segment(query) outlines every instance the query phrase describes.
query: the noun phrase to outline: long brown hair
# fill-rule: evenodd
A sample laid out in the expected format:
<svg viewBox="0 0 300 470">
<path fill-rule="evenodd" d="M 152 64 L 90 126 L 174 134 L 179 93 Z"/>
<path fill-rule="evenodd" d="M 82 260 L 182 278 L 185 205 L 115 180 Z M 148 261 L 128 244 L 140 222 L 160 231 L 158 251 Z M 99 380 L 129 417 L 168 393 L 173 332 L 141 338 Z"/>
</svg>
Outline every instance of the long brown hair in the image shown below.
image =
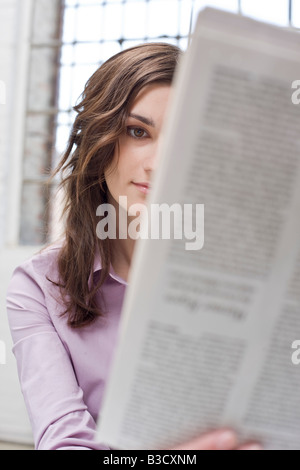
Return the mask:
<svg viewBox="0 0 300 470">
<path fill-rule="evenodd" d="M 80 103 L 73 108 L 77 113 L 70 136 L 67 148 L 54 174 L 62 173 L 63 177 L 60 186 L 65 192 L 65 203 L 63 213 L 65 224 L 64 242 L 58 256 L 58 269 L 60 280 L 59 286 L 68 317 L 68 324 L 73 328 L 83 327 L 90 324 L 103 313 L 95 301 L 95 295 L 105 281 L 109 273 L 111 260 L 111 250 L 109 240 L 98 240 L 96 232 L 96 210 L 99 205 L 107 202 L 107 188 L 104 173 L 112 161 L 118 141 L 125 130 L 125 124 L 129 107 L 141 89 L 147 85 L 155 83 L 171 84 L 181 52 L 176 46 L 164 43 L 150 43 L 131 48 L 119 53 L 111 58 L 98 69 L 87 82 Z M 97 248 L 101 259 L 102 265 L 101 276 L 96 286 L 90 282 Z"/>
</svg>

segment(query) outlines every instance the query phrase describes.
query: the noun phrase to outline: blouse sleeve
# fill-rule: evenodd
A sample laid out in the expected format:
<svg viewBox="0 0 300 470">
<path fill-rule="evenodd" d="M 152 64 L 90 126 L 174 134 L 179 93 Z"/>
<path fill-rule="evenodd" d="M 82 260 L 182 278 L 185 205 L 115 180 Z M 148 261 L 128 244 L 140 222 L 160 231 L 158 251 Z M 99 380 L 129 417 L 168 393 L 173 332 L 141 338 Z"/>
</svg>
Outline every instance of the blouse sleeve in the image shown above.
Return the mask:
<svg viewBox="0 0 300 470">
<path fill-rule="evenodd" d="M 7 295 L 7 309 L 9 322 L 14 345 L 13 350 L 17 363 L 20 383 L 33 431 L 36 450 L 102 450 L 107 448 L 95 442 L 96 425 L 83 400 L 83 392 L 78 384 L 69 355 L 55 329 L 45 305 L 45 298 L 42 290 L 29 269 L 20 266 L 15 271 L 11 279 Z"/>
</svg>

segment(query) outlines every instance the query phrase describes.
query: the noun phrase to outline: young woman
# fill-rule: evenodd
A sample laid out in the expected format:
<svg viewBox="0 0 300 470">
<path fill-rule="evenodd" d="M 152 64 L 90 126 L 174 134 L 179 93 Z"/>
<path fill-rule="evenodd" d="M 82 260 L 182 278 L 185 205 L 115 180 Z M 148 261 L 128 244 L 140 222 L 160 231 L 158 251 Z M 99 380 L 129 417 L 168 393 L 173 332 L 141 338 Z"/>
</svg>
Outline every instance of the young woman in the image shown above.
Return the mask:
<svg viewBox="0 0 300 470">
<path fill-rule="evenodd" d="M 64 237 L 60 242 L 45 249 L 16 269 L 11 280 L 7 298 L 7 306 L 21 386 L 32 425 L 36 449 L 104 449 L 105 447 L 95 441 L 95 427 L 116 341 L 116 336 L 135 243 L 130 237 L 99 239 L 96 228 L 99 218 L 95 215 L 99 204 L 110 203 L 115 207 L 118 221 L 119 211 L 125 211 L 119 204 L 119 196 L 127 196 L 127 208 L 136 203 L 145 203 L 157 164 L 157 151 L 174 73 L 181 51 L 174 46 L 158 43 L 135 47 L 118 54 L 110 59 L 97 70 L 86 85 L 81 102 L 75 108 L 77 114 L 67 149 L 57 170 L 65 175 L 61 183 L 66 195 Z M 192 442 L 181 445 L 179 449 L 234 449 L 238 446 L 235 434 L 228 430 L 219 430 L 197 438 Z M 257 448 L 250 445 L 239 448 Z M 128 225 L 132 217 L 127 217 Z"/>
</svg>

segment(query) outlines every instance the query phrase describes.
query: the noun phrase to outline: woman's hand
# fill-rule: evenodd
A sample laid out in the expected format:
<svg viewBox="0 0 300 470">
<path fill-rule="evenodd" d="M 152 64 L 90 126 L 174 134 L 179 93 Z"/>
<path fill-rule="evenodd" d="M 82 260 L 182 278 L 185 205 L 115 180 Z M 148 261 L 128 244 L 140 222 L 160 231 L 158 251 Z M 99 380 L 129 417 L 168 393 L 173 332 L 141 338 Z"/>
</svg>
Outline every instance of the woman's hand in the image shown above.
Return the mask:
<svg viewBox="0 0 300 470">
<path fill-rule="evenodd" d="M 235 433 L 230 430 L 225 429 L 208 433 L 194 439 L 189 442 L 179 446 L 171 450 L 262 450 L 262 448 L 259 444 L 255 443 L 250 443 L 239 446 L 237 437 Z"/>
</svg>

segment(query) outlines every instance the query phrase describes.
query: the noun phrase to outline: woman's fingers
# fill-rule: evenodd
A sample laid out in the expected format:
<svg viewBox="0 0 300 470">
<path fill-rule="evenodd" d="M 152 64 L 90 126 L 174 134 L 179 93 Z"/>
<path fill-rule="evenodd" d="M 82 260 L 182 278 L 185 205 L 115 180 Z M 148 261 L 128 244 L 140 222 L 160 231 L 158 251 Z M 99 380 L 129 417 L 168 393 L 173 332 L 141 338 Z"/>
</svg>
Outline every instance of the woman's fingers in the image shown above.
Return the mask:
<svg viewBox="0 0 300 470">
<path fill-rule="evenodd" d="M 229 430 L 221 430 L 208 433 L 203 435 L 175 448 L 174 450 L 231 450 L 236 449 L 238 444 L 237 437 L 235 433 Z"/>
<path fill-rule="evenodd" d="M 262 451 L 263 449 L 263 447 L 258 444 L 252 443 L 254 444 L 249 444 L 241 446 L 236 450 L 249 451 Z"/>
<path fill-rule="evenodd" d="M 253 450 L 262 450 L 262 448 L 259 444 L 255 443 L 248 443 L 238 447 L 238 439 L 236 433 L 228 429 L 224 429 L 205 434 L 177 447 L 171 450 Z"/>
</svg>

